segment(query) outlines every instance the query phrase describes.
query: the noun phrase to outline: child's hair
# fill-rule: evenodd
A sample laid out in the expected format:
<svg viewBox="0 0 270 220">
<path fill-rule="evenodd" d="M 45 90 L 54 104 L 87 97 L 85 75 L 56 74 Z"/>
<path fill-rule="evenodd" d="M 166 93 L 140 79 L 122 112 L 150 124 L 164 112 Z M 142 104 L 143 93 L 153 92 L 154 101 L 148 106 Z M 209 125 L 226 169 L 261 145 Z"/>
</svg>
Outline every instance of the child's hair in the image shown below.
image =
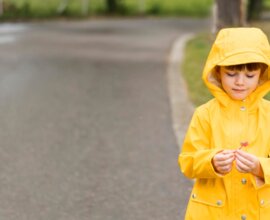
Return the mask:
<svg viewBox="0 0 270 220">
<path fill-rule="evenodd" d="M 245 64 L 241 64 L 226 66 L 226 69 L 230 70 L 234 70 L 239 71 L 247 69 L 248 71 L 252 71 L 256 70 L 261 69 L 261 73 L 264 73 L 265 69 L 266 71 L 267 65 L 263 63 L 247 63 Z M 220 68 L 220 66 L 216 66 L 216 71 L 219 72 Z"/>
<path fill-rule="evenodd" d="M 260 63 L 256 62 L 258 63 L 249 63 L 233 65 L 226 66 L 226 69 L 238 71 L 245 70 L 252 71 L 260 69 L 261 71 L 260 80 L 259 84 L 261 84 L 265 82 L 268 78 L 268 73 L 267 75 L 266 70 L 268 66 L 264 63 Z M 221 88 L 222 88 L 221 84 L 220 73 L 220 68 L 222 67 L 217 65 L 213 70 L 212 74 L 209 74 L 208 80 L 212 83 Z"/>
</svg>

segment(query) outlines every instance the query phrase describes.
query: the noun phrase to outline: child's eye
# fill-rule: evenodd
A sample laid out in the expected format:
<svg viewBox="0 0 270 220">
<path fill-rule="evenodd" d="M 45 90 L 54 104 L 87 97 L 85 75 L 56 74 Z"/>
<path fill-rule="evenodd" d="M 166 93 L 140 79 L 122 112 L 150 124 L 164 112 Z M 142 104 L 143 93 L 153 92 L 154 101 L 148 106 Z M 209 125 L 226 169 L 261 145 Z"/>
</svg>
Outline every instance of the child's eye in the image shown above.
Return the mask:
<svg viewBox="0 0 270 220">
<path fill-rule="evenodd" d="M 246 75 L 248 79 L 249 78 L 253 78 L 255 76 L 253 75 Z"/>
<path fill-rule="evenodd" d="M 226 75 L 230 77 L 233 77 L 237 74 L 235 73 L 228 73 L 227 71 Z"/>
</svg>

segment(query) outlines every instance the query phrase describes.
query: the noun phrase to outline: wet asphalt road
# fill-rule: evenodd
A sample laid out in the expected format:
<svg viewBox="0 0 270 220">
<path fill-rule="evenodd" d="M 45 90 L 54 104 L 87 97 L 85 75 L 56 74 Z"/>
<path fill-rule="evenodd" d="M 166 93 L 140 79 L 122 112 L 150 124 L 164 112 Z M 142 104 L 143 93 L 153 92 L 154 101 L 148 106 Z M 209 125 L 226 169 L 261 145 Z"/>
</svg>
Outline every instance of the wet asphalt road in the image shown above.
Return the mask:
<svg viewBox="0 0 270 220">
<path fill-rule="evenodd" d="M 44 22 L 28 24 L 4 25 L 0 26 L 0 171 L 0 219 L 11 220 L 165 220 L 183 219 L 185 207 L 191 184 L 180 174 L 177 163 L 179 149 L 173 132 L 166 74 L 168 57 L 173 41 L 184 33 L 202 30 L 208 26 L 208 22 L 203 20 L 175 19 L 133 19 L 129 20 L 106 20 L 71 22 Z"/>
</svg>

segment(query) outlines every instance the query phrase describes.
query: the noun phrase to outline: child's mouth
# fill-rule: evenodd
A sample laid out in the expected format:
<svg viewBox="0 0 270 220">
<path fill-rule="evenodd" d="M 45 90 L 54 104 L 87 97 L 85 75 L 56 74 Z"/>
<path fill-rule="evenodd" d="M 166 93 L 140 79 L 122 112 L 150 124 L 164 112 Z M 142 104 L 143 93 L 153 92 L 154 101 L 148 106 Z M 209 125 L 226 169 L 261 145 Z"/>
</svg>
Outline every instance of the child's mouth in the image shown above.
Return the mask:
<svg viewBox="0 0 270 220">
<path fill-rule="evenodd" d="M 243 89 L 231 89 L 235 92 L 239 92 L 237 93 L 245 92 L 247 90 Z"/>
</svg>

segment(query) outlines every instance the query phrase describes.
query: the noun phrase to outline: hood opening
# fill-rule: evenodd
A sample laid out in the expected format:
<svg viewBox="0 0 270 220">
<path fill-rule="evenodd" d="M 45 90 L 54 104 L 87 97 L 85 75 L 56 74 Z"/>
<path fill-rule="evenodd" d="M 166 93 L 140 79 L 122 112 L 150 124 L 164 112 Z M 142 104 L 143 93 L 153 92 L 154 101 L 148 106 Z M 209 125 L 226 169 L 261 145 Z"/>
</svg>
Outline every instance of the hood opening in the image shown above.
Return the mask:
<svg viewBox="0 0 270 220">
<path fill-rule="evenodd" d="M 262 85 L 268 81 L 269 79 L 269 68 L 266 64 L 262 63 L 248 63 L 246 64 L 240 64 L 228 66 L 230 70 L 231 69 L 236 70 L 236 71 L 246 69 L 250 71 L 255 70 L 259 68 L 261 68 L 262 72 L 261 71 L 258 87 Z M 207 81 L 217 87 L 223 90 L 220 77 L 219 68 L 222 67 L 217 65 L 209 72 L 207 77 Z M 257 66 L 258 68 L 255 67 Z M 255 65 L 252 65 L 253 64 Z"/>
</svg>

